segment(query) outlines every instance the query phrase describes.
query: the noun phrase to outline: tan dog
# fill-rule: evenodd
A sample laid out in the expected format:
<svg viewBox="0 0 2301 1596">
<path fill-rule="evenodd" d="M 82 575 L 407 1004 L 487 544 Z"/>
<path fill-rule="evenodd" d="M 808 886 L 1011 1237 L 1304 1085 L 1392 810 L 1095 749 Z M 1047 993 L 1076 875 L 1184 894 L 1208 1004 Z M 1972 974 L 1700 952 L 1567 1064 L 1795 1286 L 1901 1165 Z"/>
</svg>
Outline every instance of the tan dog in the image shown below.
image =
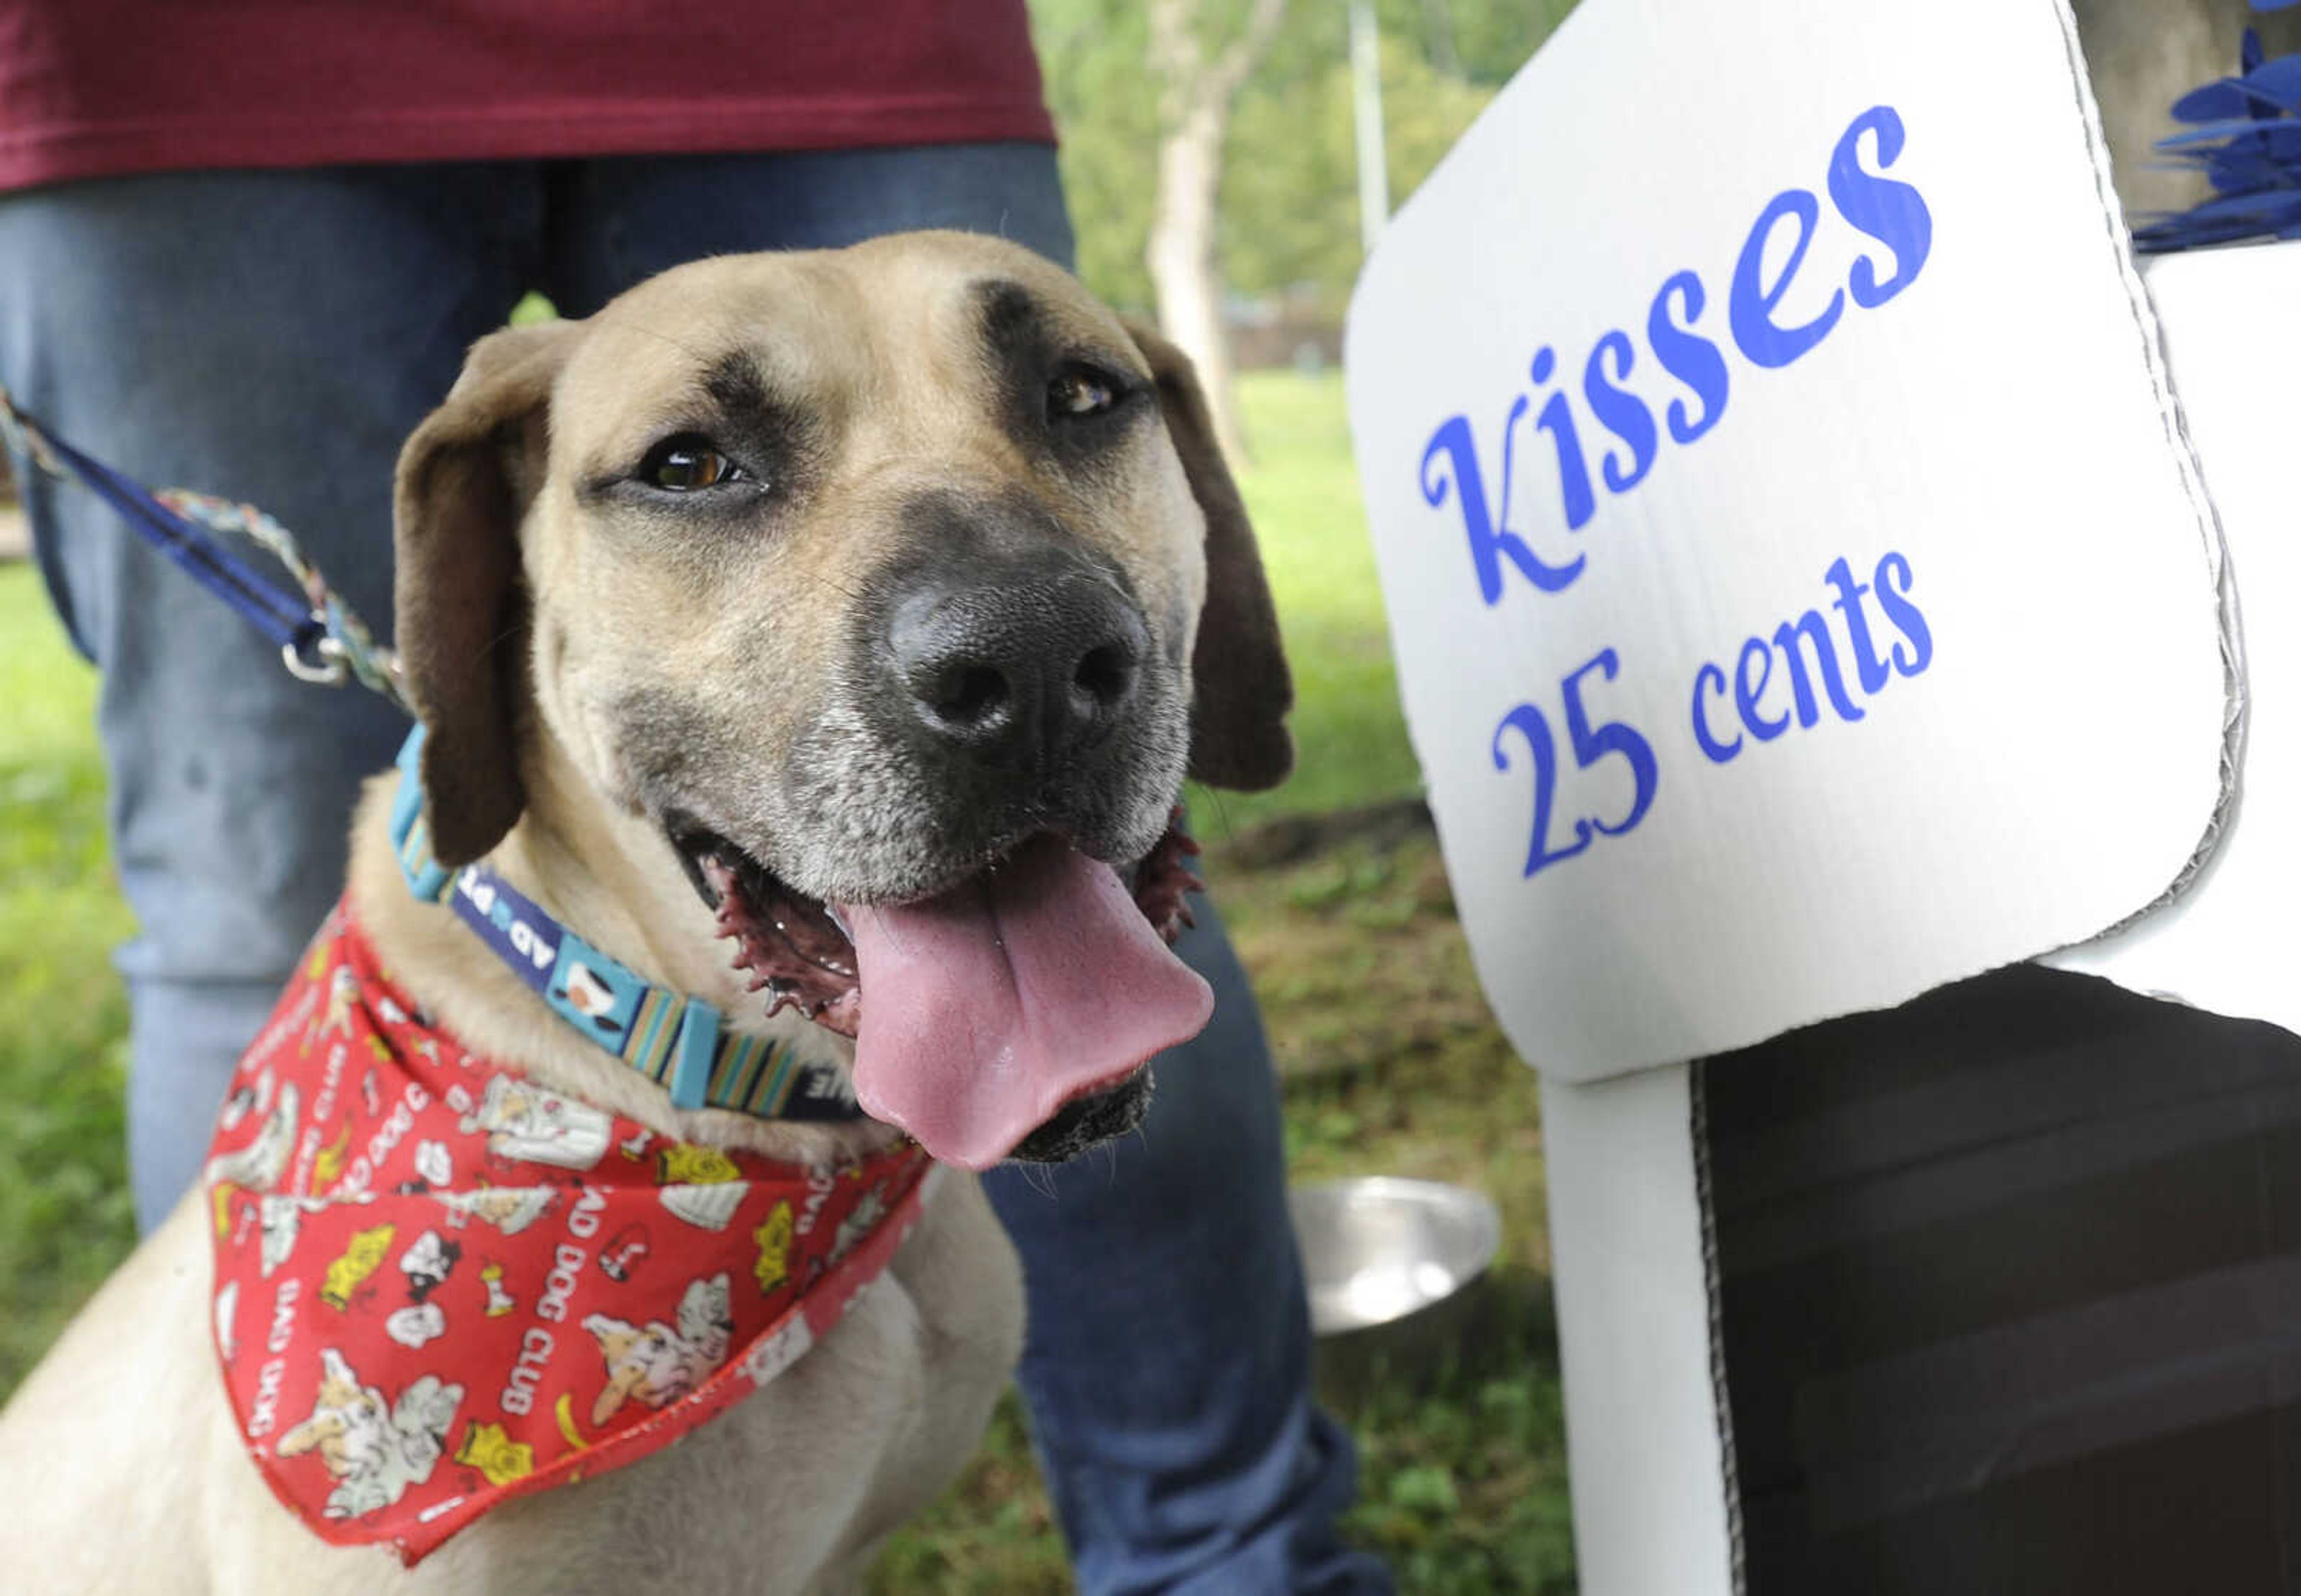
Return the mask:
<svg viewBox="0 0 2301 1596">
<path fill-rule="evenodd" d="M 1135 1123 L 1148 1090 L 1138 1051 L 1198 989 L 1143 924 L 1174 914 L 1126 874 L 1162 847 L 1184 771 L 1221 785 L 1266 786 L 1287 769 L 1287 679 L 1259 561 L 1184 361 L 1154 338 L 1130 331 L 1044 261 L 987 238 L 930 233 L 827 254 L 719 259 L 667 272 L 590 320 L 494 335 L 401 458 L 398 641 L 431 737 L 423 776 L 437 853 L 449 865 L 482 856 L 605 952 L 822 1061 L 852 1062 L 864 1100 L 958 1164 L 1065 1156 Z M 207 1199 L 195 1192 L 110 1281 L 0 1416 L 0 1575 L 10 1592 L 778 1591 L 847 1589 L 885 1534 L 942 1488 L 974 1445 L 1020 1343 L 1017 1264 L 971 1178 L 945 1180 L 880 1285 L 779 1380 L 670 1449 L 600 1476 L 507 1503 L 408 1571 L 383 1550 L 329 1548 L 272 1500 L 242 1447 L 212 1348 Z M 597 1132 L 564 1111 L 590 1103 L 680 1139 L 816 1163 L 890 1144 L 885 1126 L 763 1122 L 716 1110 L 689 1111 L 565 1026 L 443 909 L 409 896 L 386 833 L 389 785 L 371 790 L 355 829 L 351 894 L 397 982 L 471 1048 L 522 1068 L 543 1096 L 495 1106 L 489 1130 L 541 1146 Z M 421 1469 L 441 1444 L 417 1391 L 386 1396 L 342 1367 L 291 1440 L 317 1449 L 347 1491 L 380 1469 Z M 600 1324 L 602 1354 L 663 1329 Z M 665 1375 L 640 1358 L 625 1385 L 644 1401 Z M 953 1031 L 1017 1066 L 987 1071 Z M 731 1231 L 744 1274 L 763 1242 Z"/>
</svg>

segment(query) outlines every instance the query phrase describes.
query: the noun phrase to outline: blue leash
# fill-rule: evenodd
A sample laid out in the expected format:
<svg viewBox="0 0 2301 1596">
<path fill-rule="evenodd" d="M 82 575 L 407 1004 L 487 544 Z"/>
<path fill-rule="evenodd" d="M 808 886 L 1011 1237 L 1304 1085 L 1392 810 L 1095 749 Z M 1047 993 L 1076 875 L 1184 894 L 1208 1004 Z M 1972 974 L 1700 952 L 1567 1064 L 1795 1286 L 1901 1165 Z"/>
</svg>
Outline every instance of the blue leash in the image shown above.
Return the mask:
<svg viewBox="0 0 2301 1596">
<path fill-rule="evenodd" d="M 0 439 L 49 476 L 82 484 L 117 513 L 136 532 L 280 648 L 284 667 L 300 680 L 330 686 L 356 679 L 408 712 L 395 656 L 375 643 L 369 630 L 305 559 L 288 531 L 255 507 L 180 489 L 155 491 L 56 437 L 21 407 L 4 388 L 0 388 Z M 216 534 L 242 534 L 273 554 L 296 579 L 300 593 L 261 574 Z"/>
</svg>

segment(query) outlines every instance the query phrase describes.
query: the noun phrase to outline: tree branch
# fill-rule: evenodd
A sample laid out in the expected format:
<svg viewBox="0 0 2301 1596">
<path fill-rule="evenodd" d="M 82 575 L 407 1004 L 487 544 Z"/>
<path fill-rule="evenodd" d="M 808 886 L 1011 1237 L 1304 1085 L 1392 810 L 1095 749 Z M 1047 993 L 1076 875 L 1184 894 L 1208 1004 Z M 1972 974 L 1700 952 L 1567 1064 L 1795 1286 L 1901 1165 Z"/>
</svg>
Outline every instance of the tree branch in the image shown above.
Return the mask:
<svg viewBox="0 0 2301 1596">
<path fill-rule="evenodd" d="M 1271 43 L 1286 11 L 1287 0 L 1256 0 L 1243 32 L 1224 50 L 1205 79 L 1203 96 L 1226 104 L 1236 95 Z"/>
<path fill-rule="evenodd" d="M 1196 30 L 1197 7 L 1193 0 L 1151 0 L 1148 9 L 1149 40 L 1148 63 L 1159 83 L 1159 121 L 1169 130 L 1184 121 L 1196 93 L 1200 73 L 1201 50 Z"/>
<path fill-rule="evenodd" d="M 1243 31 L 1207 66 L 1199 29 L 1202 18 L 1198 0 L 1152 0 L 1148 8 L 1149 63 L 1159 81 L 1161 121 L 1171 128 L 1195 114 L 1211 111 L 1222 116 L 1270 45 L 1285 14 L 1288 0 L 1254 0 Z"/>
</svg>

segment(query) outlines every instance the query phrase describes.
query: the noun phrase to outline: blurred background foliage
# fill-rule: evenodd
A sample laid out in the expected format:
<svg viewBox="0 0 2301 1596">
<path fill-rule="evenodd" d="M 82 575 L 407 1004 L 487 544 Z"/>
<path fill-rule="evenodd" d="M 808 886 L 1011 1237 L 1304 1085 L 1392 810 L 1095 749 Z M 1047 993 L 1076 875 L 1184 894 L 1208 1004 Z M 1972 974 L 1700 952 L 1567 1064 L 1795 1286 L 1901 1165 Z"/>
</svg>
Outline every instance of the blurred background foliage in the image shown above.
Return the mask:
<svg viewBox="0 0 2301 1596">
<path fill-rule="evenodd" d="M 1217 217 L 1218 267 L 1234 298 L 1251 300 L 1292 295 L 1338 322 L 1361 260 L 1346 5 L 1336 0 L 1293 0 L 1266 55 L 1240 95 L 1230 130 Z M 1079 234 L 1081 275 L 1102 297 L 1128 310 L 1147 313 L 1154 299 L 1144 255 L 1155 201 L 1159 104 L 1145 84 L 1148 12 L 1139 0 L 1030 0 L 1049 96 L 1062 137 L 1062 168 Z M 1376 0 L 1387 172 L 1393 205 L 1403 203 L 1471 121 L 1572 7 L 1572 0 Z M 1245 0 L 1203 0 L 1201 29 L 1217 41 L 1241 26 Z"/>
</svg>

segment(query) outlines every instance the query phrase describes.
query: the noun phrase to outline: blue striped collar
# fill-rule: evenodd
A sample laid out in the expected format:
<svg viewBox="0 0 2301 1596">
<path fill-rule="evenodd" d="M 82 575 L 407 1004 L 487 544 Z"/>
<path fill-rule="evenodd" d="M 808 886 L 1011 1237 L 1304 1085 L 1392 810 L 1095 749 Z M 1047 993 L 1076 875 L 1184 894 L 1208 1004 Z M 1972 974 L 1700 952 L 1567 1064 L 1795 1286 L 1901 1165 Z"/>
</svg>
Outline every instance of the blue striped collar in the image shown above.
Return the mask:
<svg viewBox="0 0 2301 1596">
<path fill-rule="evenodd" d="M 841 1072 L 832 1066 L 799 1064 L 791 1044 L 726 1032 L 718 1011 L 705 1001 L 653 983 L 570 932 L 482 861 L 451 872 L 432 858 L 417 768 L 425 730 L 418 723 L 398 755 L 399 781 L 390 817 L 391 840 L 410 890 L 419 899 L 445 903 L 564 1020 L 593 1042 L 667 1090 L 675 1108 L 720 1107 L 764 1118 L 819 1121 L 862 1118 Z"/>
</svg>

